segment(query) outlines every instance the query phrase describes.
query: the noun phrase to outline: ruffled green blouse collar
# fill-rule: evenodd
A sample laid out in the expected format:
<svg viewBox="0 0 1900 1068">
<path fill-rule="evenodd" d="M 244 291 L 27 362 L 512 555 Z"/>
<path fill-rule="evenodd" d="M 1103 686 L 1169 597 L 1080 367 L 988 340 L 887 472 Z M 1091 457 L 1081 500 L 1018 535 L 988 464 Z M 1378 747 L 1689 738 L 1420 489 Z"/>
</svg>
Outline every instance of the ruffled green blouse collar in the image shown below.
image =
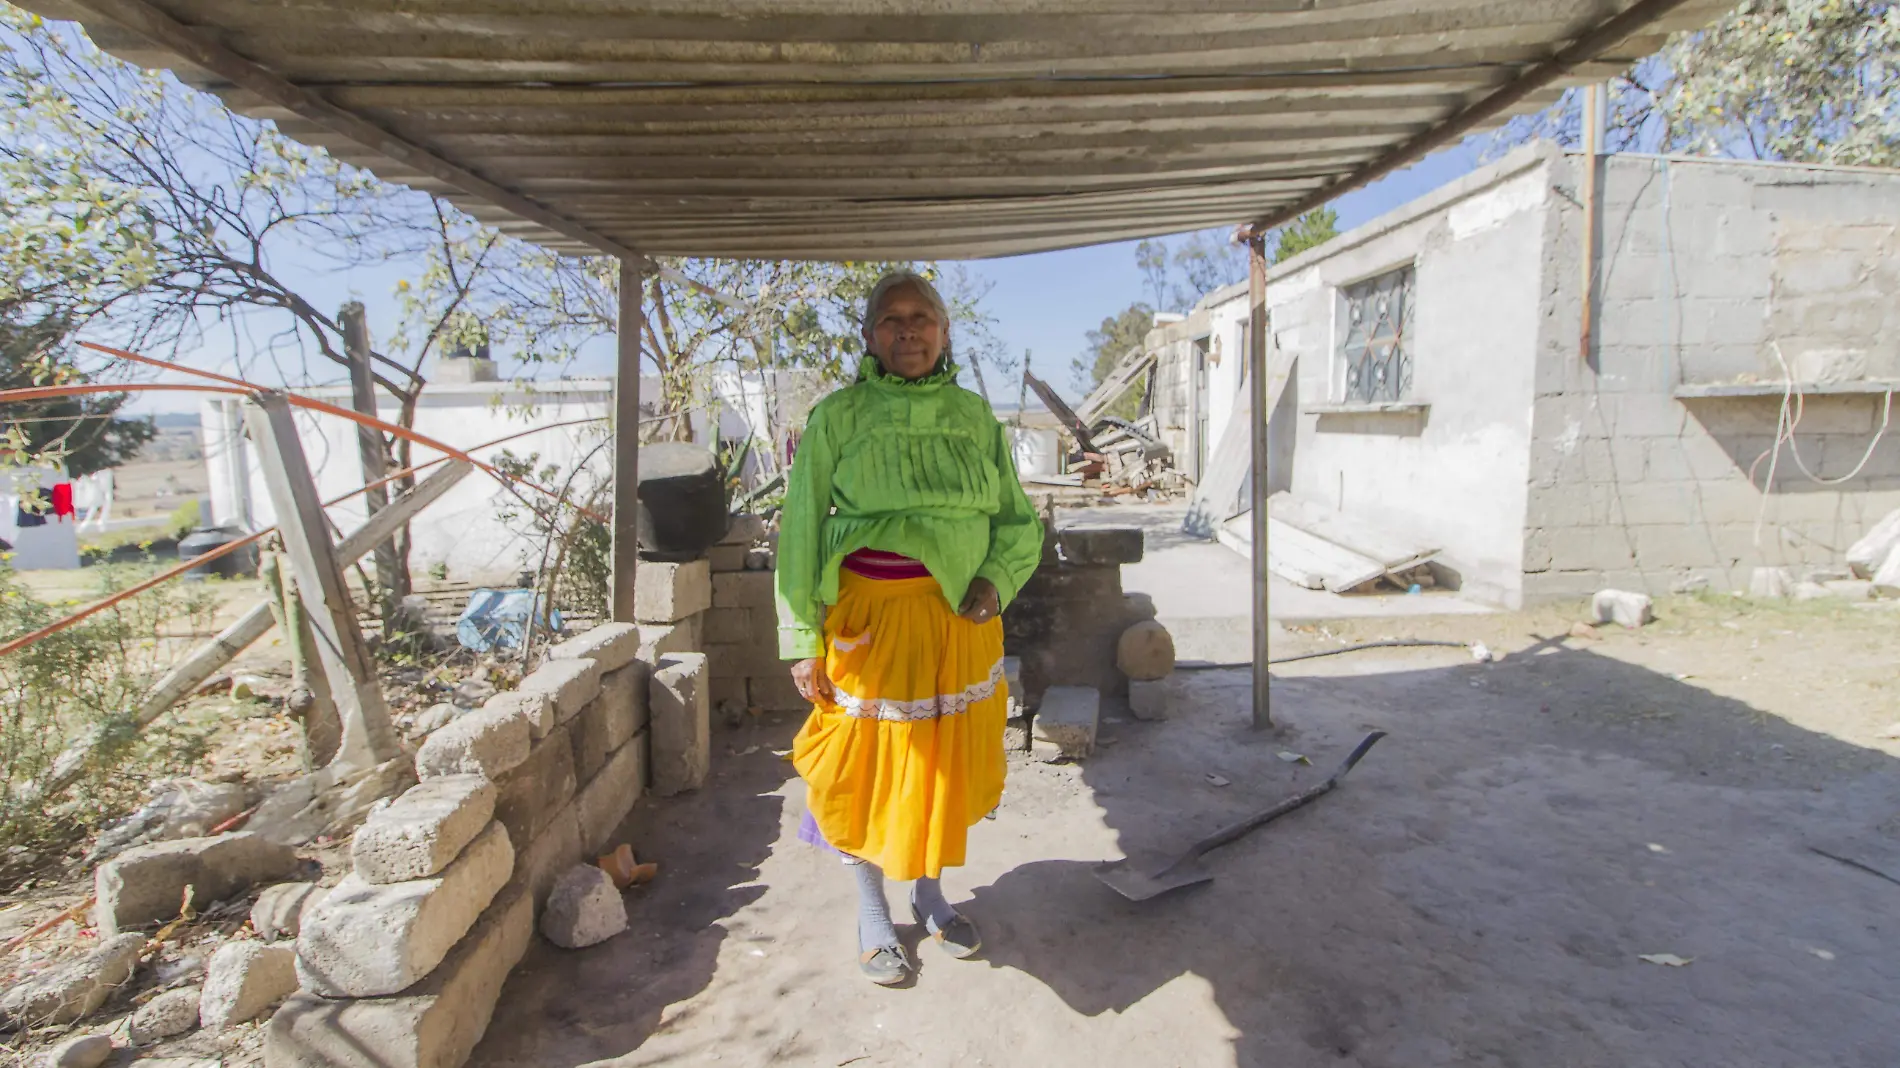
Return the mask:
<svg viewBox="0 0 1900 1068">
<path fill-rule="evenodd" d="M 874 355 L 867 353 L 861 358 L 857 379 L 859 383 L 869 382 L 879 386 L 910 390 L 931 390 L 954 383 L 959 369 L 947 351 L 939 360 L 937 367 L 928 375 L 912 380 L 888 373 Z"/>
</svg>

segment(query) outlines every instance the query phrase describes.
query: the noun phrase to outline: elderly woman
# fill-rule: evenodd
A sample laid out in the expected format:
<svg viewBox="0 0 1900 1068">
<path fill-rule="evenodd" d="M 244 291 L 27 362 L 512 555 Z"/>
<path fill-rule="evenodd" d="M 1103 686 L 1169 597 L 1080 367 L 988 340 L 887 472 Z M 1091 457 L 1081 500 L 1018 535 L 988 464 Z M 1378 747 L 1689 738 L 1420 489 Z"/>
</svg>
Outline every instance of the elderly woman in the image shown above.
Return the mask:
<svg viewBox="0 0 1900 1068">
<path fill-rule="evenodd" d="M 882 277 L 868 297 L 861 331 L 867 348 L 856 382 L 815 406 L 792 464 L 778 542 L 779 648 L 812 712 L 794 743 L 793 760 L 809 791 L 801 838 L 843 854 L 859 882 L 859 967 L 874 982 L 887 986 L 904 981 L 912 970 L 889 914 L 883 880 L 911 881 L 911 915 L 953 957 L 968 957 L 981 948 L 976 926 L 948 903 L 938 881 L 943 868 L 964 864 L 968 828 L 999 803 L 1005 772 L 1003 738 L 1006 698 L 1000 613 L 1041 559 L 1041 526 L 1017 479 L 1004 431 L 985 401 L 956 385 L 945 302 L 928 280 L 907 271 Z"/>
</svg>

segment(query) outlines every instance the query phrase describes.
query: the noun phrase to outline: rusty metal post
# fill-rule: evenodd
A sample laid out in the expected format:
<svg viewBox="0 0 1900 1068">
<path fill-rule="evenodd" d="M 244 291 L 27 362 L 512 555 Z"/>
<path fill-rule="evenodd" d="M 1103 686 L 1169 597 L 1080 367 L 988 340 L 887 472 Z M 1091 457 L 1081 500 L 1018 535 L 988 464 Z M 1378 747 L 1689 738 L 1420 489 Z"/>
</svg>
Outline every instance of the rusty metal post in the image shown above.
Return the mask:
<svg viewBox="0 0 1900 1068">
<path fill-rule="evenodd" d="M 1269 391 L 1267 357 L 1266 265 L 1263 236 L 1252 237 L 1248 242 L 1250 316 L 1246 357 L 1251 401 L 1251 504 L 1252 620 L 1253 653 L 1252 668 L 1253 725 L 1256 729 L 1273 727 L 1270 708 L 1269 631 L 1270 574 L 1268 564 L 1269 409 Z"/>
<path fill-rule="evenodd" d="M 643 329 L 641 299 L 644 279 L 641 262 L 624 258 L 620 261 L 618 287 L 619 302 L 616 382 L 614 394 L 613 499 L 611 541 L 612 566 L 611 615 L 614 622 L 635 622 L 635 580 L 638 546 L 638 442 L 640 419 L 640 354 Z"/>
</svg>

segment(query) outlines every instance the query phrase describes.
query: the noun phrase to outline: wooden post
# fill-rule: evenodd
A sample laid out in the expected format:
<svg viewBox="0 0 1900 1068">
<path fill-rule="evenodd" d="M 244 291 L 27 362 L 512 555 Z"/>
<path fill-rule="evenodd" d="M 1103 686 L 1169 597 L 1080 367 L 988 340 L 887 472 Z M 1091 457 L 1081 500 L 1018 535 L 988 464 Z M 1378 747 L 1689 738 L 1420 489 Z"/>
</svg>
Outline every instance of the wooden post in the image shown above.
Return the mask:
<svg viewBox="0 0 1900 1068">
<path fill-rule="evenodd" d="M 342 742 L 333 765 L 360 771 L 395 758 L 400 752 L 370 653 L 360 631 L 338 557 L 328 535 L 322 504 L 304 452 L 288 399 L 282 393 L 265 392 L 251 400 L 246 423 L 258 451 L 265 480 L 298 589 L 315 631 L 318 659 L 342 718 Z"/>
<path fill-rule="evenodd" d="M 635 622 L 635 577 L 638 547 L 638 443 L 640 420 L 640 358 L 642 334 L 641 299 L 644 279 L 641 262 L 623 258 L 620 262 L 616 385 L 614 395 L 614 463 L 613 474 L 611 614 L 614 622 Z"/>
<path fill-rule="evenodd" d="M 374 417 L 377 411 L 370 342 L 364 306 L 357 301 L 344 304 L 338 315 L 349 365 L 352 390 L 352 407 L 357 412 Z M 398 601 L 407 591 L 402 589 L 396 546 L 393 539 L 377 545 L 374 550 L 379 616 L 386 626 L 393 617 Z M 371 485 L 385 479 L 389 469 L 386 445 L 380 431 L 371 426 L 358 424 L 357 433 L 360 458 L 365 485 Z M 367 515 L 372 517 L 388 505 L 387 486 L 375 486 L 364 493 Z"/>
<path fill-rule="evenodd" d="M 1264 236 L 1254 236 L 1248 242 L 1250 316 L 1246 357 L 1251 399 L 1251 492 L 1252 622 L 1253 649 L 1252 670 L 1253 724 L 1256 729 L 1273 727 L 1270 708 L 1269 633 L 1270 572 L 1268 566 L 1269 407 L 1268 354 Z"/>
<path fill-rule="evenodd" d="M 1595 344 L 1598 261 L 1600 257 L 1600 177 L 1605 129 L 1605 86 L 1599 82 L 1587 85 L 1581 106 L 1583 185 L 1582 199 L 1583 219 L 1580 240 L 1581 281 L 1579 355 L 1587 364 L 1592 358 Z"/>
</svg>

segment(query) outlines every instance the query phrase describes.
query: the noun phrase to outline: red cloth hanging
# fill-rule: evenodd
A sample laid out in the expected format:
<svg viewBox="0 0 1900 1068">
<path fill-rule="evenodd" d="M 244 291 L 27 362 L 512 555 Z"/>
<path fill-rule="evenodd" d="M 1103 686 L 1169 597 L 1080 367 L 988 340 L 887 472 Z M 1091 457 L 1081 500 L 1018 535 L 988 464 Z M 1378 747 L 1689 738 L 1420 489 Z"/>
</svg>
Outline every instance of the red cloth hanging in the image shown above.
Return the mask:
<svg viewBox="0 0 1900 1068">
<path fill-rule="evenodd" d="M 73 484 L 69 482 L 62 482 L 54 485 L 51 490 L 52 508 L 52 514 L 57 517 L 75 515 Z"/>
</svg>

